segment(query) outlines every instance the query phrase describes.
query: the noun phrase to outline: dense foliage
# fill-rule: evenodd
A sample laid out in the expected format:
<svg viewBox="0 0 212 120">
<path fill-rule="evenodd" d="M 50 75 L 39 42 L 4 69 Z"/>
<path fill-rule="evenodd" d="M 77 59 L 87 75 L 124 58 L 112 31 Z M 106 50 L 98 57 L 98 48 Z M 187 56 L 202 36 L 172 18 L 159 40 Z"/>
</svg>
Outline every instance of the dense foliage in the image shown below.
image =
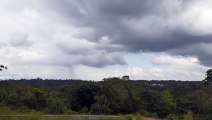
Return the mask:
<svg viewBox="0 0 212 120">
<path fill-rule="evenodd" d="M 204 82 L 198 81 L 199 82 L 191 81 L 128 81 L 117 78 L 110 78 L 100 82 L 88 81 L 64 80 L 63 81 L 57 80 L 44 80 L 40 79 L 29 81 L 31 80 L 16 80 L 0 81 L 0 102 L 1 106 L 8 106 L 14 110 L 33 110 L 43 112 L 47 114 L 67 114 L 75 112 L 77 113 L 98 114 L 130 114 L 135 113 L 144 115 L 149 116 L 153 116 L 165 117 L 173 115 L 180 115 L 187 114 L 188 112 L 192 113 L 195 117 L 202 115 L 212 115 L 212 89 L 211 84 L 205 85 Z M 30 84 L 33 82 L 35 84 Z"/>
</svg>

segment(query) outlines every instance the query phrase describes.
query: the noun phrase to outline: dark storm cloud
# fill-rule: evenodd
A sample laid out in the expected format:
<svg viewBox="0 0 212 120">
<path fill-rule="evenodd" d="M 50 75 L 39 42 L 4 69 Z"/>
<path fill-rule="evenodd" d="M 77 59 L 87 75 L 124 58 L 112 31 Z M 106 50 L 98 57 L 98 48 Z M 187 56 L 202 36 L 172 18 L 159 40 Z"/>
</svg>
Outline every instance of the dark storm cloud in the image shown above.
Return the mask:
<svg viewBox="0 0 212 120">
<path fill-rule="evenodd" d="M 67 64 L 71 65 L 82 64 L 87 66 L 100 67 L 104 67 L 108 65 L 112 65 L 119 64 L 121 65 L 126 64 L 126 63 L 123 57 L 123 51 L 122 53 L 123 48 L 120 46 L 101 43 L 90 42 L 85 40 L 80 40 L 72 41 L 71 43 L 67 40 L 68 41 L 63 41 L 59 43 L 55 43 L 55 47 L 59 49 L 62 53 L 66 55 L 71 56 L 70 58 L 72 62 L 68 61 L 66 60 L 68 59 L 61 60 L 63 61 L 59 63 L 64 63 L 64 66 L 68 65 Z"/>
<path fill-rule="evenodd" d="M 200 61 L 201 63 L 207 66 L 211 66 L 211 62 L 212 52 L 211 54 L 212 49 L 212 45 L 211 43 L 209 44 L 202 43 L 200 44 L 195 44 L 188 46 L 183 47 L 185 48 L 170 50 L 169 52 L 173 54 L 177 55 L 181 54 L 179 55 L 187 56 L 189 55 L 197 57 Z"/>
<path fill-rule="evenodd" d="M 205 34 L 200 31 L 202 30 L 193 30 L 194 26 L 195 18 L 191 21 L 188 19 L 181 19 L 181 17 L 184 18 L 186 12 L 191 12 L 192 14 L 196 14 L 189 10 L 193 3 L 198 1 L 190 0 L 132 0 L 94 0 L 90 1 L 86 0 L 81 0 L 77 1 L 67 0 L 61 1 L 55 0 L 49 2 L 51 9 L 60 16 L 64 17 L 68 22 L 69 20 L 74 21 L 75 25 L 81 27 L 87 27 L 91 28 L 95 31 L 87 37 L 86 35 L 86 39 L 97 44 L 102 44 L 98 41 L 104 36 L 108 36 L 110 40 L 109 44 L 112 45 L 116 44 L 117 45 L 123 46 L 120 50 L 128 52 L 136 52 L 140 51 L 149 52 L 166 52 L 177 55 L 196 56 L 202 64 L 210 66 L 212 65 L 212 61 L 207 61 L 212 58 L 211 53 L 207 53 L 204 51 L 200 52 L 202 48 L 197 52 L 193 46 L 197 46 L 200 44 L 208 44 L 212 43 L 212 39 L 211 32 Z M 104 47 L 104 50 L 110 54 L 111 48 L 112 47 Z M 194 52 L 179 52 L 182 51 L 186 51 L 188 47 Z M 98 51 L 101 47 L 96 47 Z M 205 0 L 205 4 L 207 4 L 207 0 Z M 114 51 L 117 50 L 113 48 Z"/>
<path fill-rule="evenodd" d="M 89 33 L 83 31 L 73 37 L 83 40 L 88 42 L 82 43 L 80 42 L 75 45 L 75 41 L 73 42 L 72 38 L 55 45 L 55 49 L 59 48 L 63 53 L 63 54 L 72 56 L 76 55 L 80 56 L 80 59 L 76 59 L 77 63 L 91 66 L 100 67 L 108 65 L 121 64 L 125 64 L 123 56 L 118 54 L 122 54 L 127 52 L 132 53 L 141 51 L 146 52 L 164 52 L 176 55 L 196 56 L 203 65 L 212 65 L 212 62 L 207 60 L 212 59 L 211 54 L 208 54 L 204 49 L 208 50 L 209 46 L 199 48 L 200 50 L 192 46 L 197 46 L 200 44 L 208 44 L 212 43 L 211 31 L 205 30 L 205 26 L 201 27 L 201 25 L 195 18 L 190 20 L 190 16 L 194 15 L 192 7 L 195 2 L 202 2 L 206 5 L 212 4 L 206 0 L 130 0 L 94 0 L 90 1 L 86 0 L 79 0 L 75 1 L 71 0 L 47 0 L 40 2 L 35 2 L 34 0 L 36 10 L 40 11 L 45 15 L 49 16 L 50 22 L 57 22 L 68 27 L 73 26 L 77 28 L 89 28 L 93 32 Z M 108 40 L 102 42 L 102 38 L 106 36 Z M 201 15 L 201 9 L 197 8 L 200 12 Z M 185 52 L 189 49 L 191 52 Z M 94 59 L 99 59 L 99 61 L 95 61 Z M 109 56 L 104 55 L 105 53 Z"/>
<path fill-rule="evenodd" d="M 141 50 L 145 52 L 161 52 L 165 51 L 169 52 L 169 50 L 176 49 L 181 49 L 185 47 L 186 46 L 190 46 L 194 44 L 207 43 L 211 43 L 212 37 L 212 35 L 198 36 L 194 36 L 177 32 L 176 30 L 175 33 L 172 33 L 166 36 L 162 36 L 157 38 L 145 37 L 136 37 L 129 34 L 124 37 L 125 36 L 120 36 L 122 37 L 118 40 L 122 40 L 124 41 L 120 41 L 116 40 L 119 42 L 126 45 L 127 50 L 128 50 L 131 52 L 136 52 Z M 132 37 L 127 37 L 130 36 Z"/>
</svg>

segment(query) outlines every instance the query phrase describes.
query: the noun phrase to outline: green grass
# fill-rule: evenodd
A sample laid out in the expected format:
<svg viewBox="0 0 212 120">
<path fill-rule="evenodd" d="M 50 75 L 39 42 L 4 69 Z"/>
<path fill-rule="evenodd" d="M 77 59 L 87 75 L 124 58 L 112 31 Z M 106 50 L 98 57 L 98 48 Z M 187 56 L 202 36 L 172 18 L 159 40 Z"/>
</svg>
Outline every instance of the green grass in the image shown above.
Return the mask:
<svg viewBox="0 0 212 120">
<path fill-rule="evenodd" d="M 1 118 L 0 116 L 0 120 L 132 120 L 130 119 L 121 117 L 111 118 L 103 118 L 99 117 L 101 118 L 92 119 L 88 117 L 79 118 L 73 117 L 56 118 L 51 118 L 40 116 L 31 116 L 29 117 L 15 117 Z M 137 119 L 135 120 L 139 120 L 141 119 Z"/>
<path fill-rule="evenodd" d="M 126 115 L 122 115 L 115 117 L 102 116 L 98 116 L 96 119 L 88 115 L 89 116 L 75 116 L 59 117 L 55 117 L 41 116 L 45 114 L 44 113 L 28 109 L 24 107 L 22 108 L 16 109 L 14 110 L 9 107 L 8 107 L 4 105 L 0 105 L 0 115 L 10 115 L 7 117 L 0 117 L 0 120 L 143 120 L 144 117 L 140 115 L 136 114 Z M 25 116 L 14 116 L 16 115 L 27 115 Z M 71 115 L 71 112 L 70 114 L 67 115 Z"/>
<path fill-rule="evenodd" d="M 139 114 L 121 115 L 120 115 L 116 117 L 99 116 L 95 119 L 92 117 L 88 115 L 89 116 L 83 115 L 85 116 L 75 116 L 57 117 L 59 116 L 55 117 L 42 116 L 44 113 L 32 110 L 26 108 L 22 108 L 16 109 L 14 110 L 6 106 L 0 105 L 0 115 L 11 115 L 11 117 L 0 117 L 0 120 L 144 120 L 145 118 L 145 117 Z M 212 120 L 212 115 L 205 115 L 199 116 L 195 118 L 194 118 L 192 113 L 190 112 L 187 113 L 189 114 L 181 115 L 182 116 L 171 114 L 173 115 L 169 115 L 166 120 Z M 25 115 L 27 116 L 23 116 L 15 117 L 12 115 Z M 66 114 L 69 115 L 73 115 L 73 113 L 69 113 L 71 114 Z"/>
<path fill-rule="evenodd" d="M 21 108 L 14 110 L 11 109 L 11 108 L 4 106 L 0 106 L 0 115 L 40 115 L 43 113 L 41 112 L 37 112 L 39 111 L 32 110 L 25 108 Z"/>
</svg>

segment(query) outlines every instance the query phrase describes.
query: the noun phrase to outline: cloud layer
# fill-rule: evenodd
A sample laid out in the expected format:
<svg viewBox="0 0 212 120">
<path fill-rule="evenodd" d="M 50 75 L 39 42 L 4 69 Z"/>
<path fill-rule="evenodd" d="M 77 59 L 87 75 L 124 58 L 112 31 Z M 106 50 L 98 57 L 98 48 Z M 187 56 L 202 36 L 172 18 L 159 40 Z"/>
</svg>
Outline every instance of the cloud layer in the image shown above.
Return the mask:
<svg viewBox="0 0 212 120">
<path fill-rule="evenodd" d="M 123 65 L 127 64 L 124 58 L 126 54 L 143 52 L 146 53 L 165 53 L 174 56 L 184 56 L 197 58 L 202 65 L 208 66 L 212 66 L 212 21 L 212 4 L 211 0 L 124 0 L 94 0 L 90 1 L 86 0 L 79 0 L 75 1 L 71 0 L 19 0 L 15 1 L 11 0 L 4 1 L 2 0 L 0 6 L 0 51 L 1 63 L 15 65 L 21 65 L 25 64 L 32 65 L 47 65 L 71 67 L 78 65 L 82 65 L 100 68 L 111 65 Z"/>
<path fill-rule="evenodd" d="M 131 52 L 136 52 L 140 51 L 149 52 L 167 52 L 171 54 L 191 56 L 197 57 L 201 63 L 207 66 L 211 66 L 212 62 L 207 61 L 212 58 L 210 49 L 209 49 L 212 43 L 212 23 L 210 22 L 212 19 L 212 10 L 211 8 L 212 2 L 209 0 L 196 1 L 192 0 L 185 1 L 181 0 L 162 0 L 158 1 L 152 0 L 120 0 L 98 1 L 100 0 L 89 1 L 83 0 L 75 2 L 69 0 L 61 2 L 56 0 L 48 4 L 52 4 L 51 8 L 56 14 L 61 16 L 68 21 L 72 21 L 79 27 L 91 29 L 89 34 L 78 35 L 78 36 L 97 44 L 101 44 L 101 38 L 105 36 L 109 38 L 107 42 L 111 46 L 115 44 L 123 47 L 122 51 Z M 194 52 L 187 52 L 188 49 Z M 197 47 L 195 47 L 201 45 L 205 47 Z"/>
</svg>

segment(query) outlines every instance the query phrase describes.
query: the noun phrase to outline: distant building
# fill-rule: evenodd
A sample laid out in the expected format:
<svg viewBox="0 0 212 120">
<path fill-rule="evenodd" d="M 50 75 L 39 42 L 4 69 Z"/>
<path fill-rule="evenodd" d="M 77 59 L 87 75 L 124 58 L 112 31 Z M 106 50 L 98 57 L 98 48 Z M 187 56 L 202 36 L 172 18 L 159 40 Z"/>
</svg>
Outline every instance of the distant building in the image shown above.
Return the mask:
<svg viewBox="0 0 212 120">
<path fill-rule="evenodd" d="M 125 80 L 130 80 L 130 78 L 127 74 L 126 76 L 123 76 L 122 79 Z"/>
</svg>

